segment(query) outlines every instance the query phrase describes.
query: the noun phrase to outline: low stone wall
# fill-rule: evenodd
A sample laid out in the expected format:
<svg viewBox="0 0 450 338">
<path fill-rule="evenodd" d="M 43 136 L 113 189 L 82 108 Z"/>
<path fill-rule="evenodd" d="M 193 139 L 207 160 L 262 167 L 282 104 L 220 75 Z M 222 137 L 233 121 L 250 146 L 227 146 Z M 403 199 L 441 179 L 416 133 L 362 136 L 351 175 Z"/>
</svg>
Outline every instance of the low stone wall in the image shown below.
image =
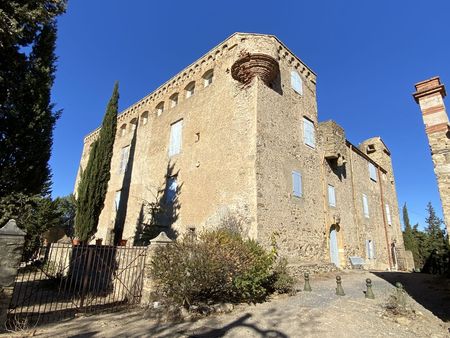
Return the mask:
<svg viewBox="0 0 450 338">
<path fill-rule="evenodd" d="M 332 263 L 314 263 L 312 264 L 289 264 L 287 267 L 290 274 L 296 279 L 303 280 L 304 273 L 307 272 L 311 275 L 314 274 L 318 274 L 336 271 L 339 269 Z"/>
</svg>

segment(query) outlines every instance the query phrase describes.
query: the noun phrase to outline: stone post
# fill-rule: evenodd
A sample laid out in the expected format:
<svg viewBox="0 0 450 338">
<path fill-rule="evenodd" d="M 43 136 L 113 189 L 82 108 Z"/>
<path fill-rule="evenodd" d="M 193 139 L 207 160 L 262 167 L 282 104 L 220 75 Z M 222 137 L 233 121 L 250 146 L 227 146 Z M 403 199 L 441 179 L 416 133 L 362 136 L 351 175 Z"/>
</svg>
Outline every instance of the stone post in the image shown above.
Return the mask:
<svg viewBox="0 0 450 338">
<path fill-rule="evenodd" d="M 428 137 L 435 173 L 437 179 L 446 227 L 448 232 L 450 232 L 450 144 L 449 120 L 443 100 L 446 95 L 445 87 L 440 81 L 440 77 L 434 77 L 429 79 L 415 84 L 416 91 L 413 95 L 415 102 L 419 104 L 425 126 L 425 130 Z"/>
<path fill-rule="evenodd" d="M 141 301 L 141 305 L 145 306 L 149 304 L 150 300 L 150 294 L 154 291 L 154 287 L 152 279 L 150 274 L 151 262 L 154 256 L 155 251 L 158 247 L 170 244 L 172 241 L 167 235 L 164 231 L 155 238 L 150 241 L 150 245 L 148 246 L 144 270 L 143 286 L 142 293 Z"/>
<path fill-rule="evenodd" d="M 5 328 L 9 304 L 13 293 L 15 279 L 17 274 L 17 270 L 20 264 L 23 252 L 24 240 L 26 233 L 17 227 L 15 220 L 10 220 L 5 226 L 0 229 L 0 331 Z"/>
</svg>

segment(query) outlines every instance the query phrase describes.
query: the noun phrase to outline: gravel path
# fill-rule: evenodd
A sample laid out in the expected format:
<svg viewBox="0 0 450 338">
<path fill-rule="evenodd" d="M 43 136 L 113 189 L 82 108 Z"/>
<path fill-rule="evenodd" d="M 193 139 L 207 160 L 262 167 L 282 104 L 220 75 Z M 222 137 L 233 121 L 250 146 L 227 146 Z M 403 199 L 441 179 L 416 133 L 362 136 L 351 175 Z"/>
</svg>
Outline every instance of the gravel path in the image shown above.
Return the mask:
<svg viewBox="0 0 450 338">
<path fill-rule="evenodd" d="M 104 314 L 80 318 L 38 328 L 30 334 L 39 337 L 201 337 L 373 337 L 427 337 L 431 338 L 450 337 L 450 322 L 445 323 L 412 299 L 408 301 L 416 312 L 411 316 L 402 316 L 386 315 L 383 305 L 395 288 L 388 281 L 368 272 L 352 272 L 341 272 L 345 296 L 340 297 L 335 295 L 335 273 L 319 277 L 311 276 L 312 292 L 300 292 L 294 296 L 278 296 L 265 303 L 254 305 L 240 305 L 228 314 L 211 316 L 194 322 L 172 323 L 164 323 L 144 318 L 140 312 L 126 312 L 111 314 Z M 364 299 L 365 281 L 368 277 L 372 279 L 376 300 Z M 413 274 L 403 274 L 401 278 L 413 277 Z M 27 334 L 23 332 L 16 336 Z"/>
</svg>

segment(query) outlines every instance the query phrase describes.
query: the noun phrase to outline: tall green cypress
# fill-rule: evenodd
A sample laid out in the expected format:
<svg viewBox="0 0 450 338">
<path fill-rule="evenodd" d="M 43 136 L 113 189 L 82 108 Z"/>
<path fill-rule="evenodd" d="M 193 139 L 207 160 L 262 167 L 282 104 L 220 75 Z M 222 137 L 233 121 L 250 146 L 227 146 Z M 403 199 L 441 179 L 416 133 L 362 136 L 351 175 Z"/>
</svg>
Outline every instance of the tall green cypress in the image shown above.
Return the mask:
<svg viewBox="0 0 450 338">
<path fill-rule="evenodd" d="M 414 261 L 418 268 L 417 264 L 419 261 L 419 255 L 417 239 L 413 232 L 413 231 L 412 227 L 410 223 L 409 216 L 406 203 L 405 203 L 402 210 L 403 212 L 403 221 L 404 227 L 403 236 L 405 249 L 411 251 L 413 255 Z"/>
<path fill-rule="evenodd" d="M 97 140 L 93 143 L 86 167 L 82 173 L 77 192 L 77 211 L 75 221 L 75 237 L 84 242 L 89 241 L 96 232 L 100 213 L 103 208 L 110 174 L 111 161 L 113 150 L 113 146 L 116 133 L 119 92 L 118 91 L 118 84 L 116 81 L 112 96 L 108 104 L 99 135 Z"/>
<path fill-rule="evenodd" d="M 0 2 L 0 166 L 0 199 L 14 194 L 41 195 L 47 195 L 49 191 L 51 175 L 48 163 L 52 147 L 53 129 L 60 112 L 53 110 L 54 106 L 51 102 L 51 90 L 54 80 L 56 57 L 54 53 L 56 37 L 56 24 L 55 17 L 64 12 L 66 3 L 64 0 L 20 1 L 13 0 Z"/>
</svg>

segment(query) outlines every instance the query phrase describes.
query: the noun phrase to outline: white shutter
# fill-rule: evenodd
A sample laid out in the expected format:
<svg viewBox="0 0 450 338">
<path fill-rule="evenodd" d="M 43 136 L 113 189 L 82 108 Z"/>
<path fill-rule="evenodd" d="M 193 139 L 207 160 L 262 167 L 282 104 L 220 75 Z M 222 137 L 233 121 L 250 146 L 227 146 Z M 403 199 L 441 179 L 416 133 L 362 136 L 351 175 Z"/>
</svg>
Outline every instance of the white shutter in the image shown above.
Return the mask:
<svg viewBox="0 0 450 338">
<path fill-rule="evenodd" d="M 369 213 L 368 200 L 366 195 L 364 193 L 363 196 L 363 208 L 364 216 L 367 218 L 369 218 Z"/>
<path fill-rule="evenodd" d="M 117 212 L 119 208 L 121 196 L 121 191 L 119 190 L 120 191 L 116 191 L 115 196 L 114 205 L 116 213 Z"/>
<path fill-rule="evenodd" d="M 180 153 L 181 149 L 182 133 L 182 120 L 179 121 L 171 125 L 170 139 L 169 150 L 169 156 L 172 156 L 177 154 Z"/>
<path fill-rule="evenodd" d="M 311 147 L 315 148 L 315 132 L 314 123 L 308 119 L 307 118 L 303 118 L 303 121 L 304 143 Z"/>
<path fill-rule="evenodd" d="M 336 205 L 335 189 L 334 186 L 330 185 L 328 185 L 328 197 L 329 205 L 335 207 Z"/>
<path fill-rule="evenodd" d="M 294 171 L 293 170 L 292 175 L 293 194 L 293 195 L 297 197 L 301 197 L 302 195 L 302 178 L 300 173 L 296 171 Z"/>
<path fill-rule="evenodd" d="M 129 156 L 129 146 L 125 146 L 127 147 L 123 147 L 121 151 L 121 158 L 119 170 L 119 174 L 121 174 L 125 173 L 127 167 Z"/>
<path fill-rule="evenodd" d="M 292 87 L 298 94 L 303 95 L 303 89 L 302 80 L 299 74 L 294 70 L 292 70 L 291 73 L 291 85 Z"/>
<path fill-rule="evenodd" d="M 388 204 L 385 205 L 386 213 L 387 223 L 390 225 L 392 225 L 391 215 L 390 213 L 390 209 Z"/>
<path fill-rule="evenodd" d="M 369 169 L 369 173 L 370 179 L 374 180 L 372 181 L 377 181 L 377 175 L 376 168 L 370 161 L 368 165 Z"/>
</svg>

